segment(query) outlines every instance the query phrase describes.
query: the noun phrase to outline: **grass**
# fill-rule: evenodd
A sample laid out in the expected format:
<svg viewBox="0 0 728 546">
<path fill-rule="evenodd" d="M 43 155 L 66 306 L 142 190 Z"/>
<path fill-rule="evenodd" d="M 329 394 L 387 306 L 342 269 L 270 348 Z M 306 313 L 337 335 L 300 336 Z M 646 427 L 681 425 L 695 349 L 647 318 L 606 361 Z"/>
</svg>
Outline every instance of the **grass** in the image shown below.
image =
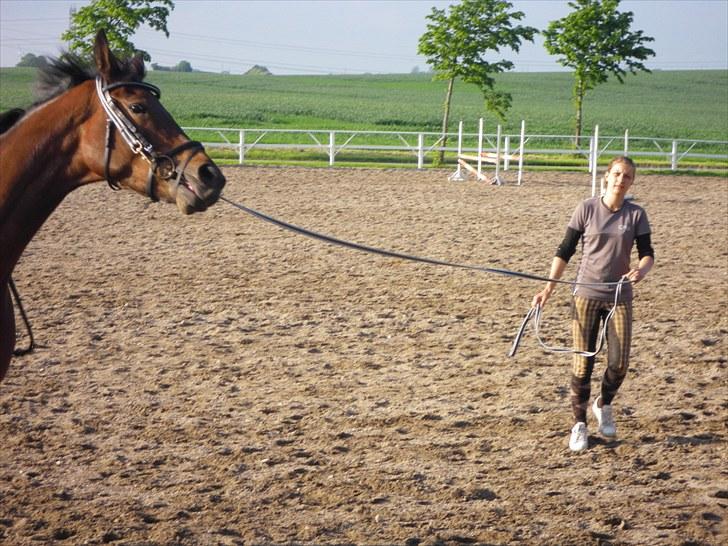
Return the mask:
<svg viewBox="0 0 728 546">
<path fill-rule="evenodd" d="M 161 87 L 163 103 L 182 126 L 245 128 L 411 131 L 439 131 L 446 83 L 433 81 L 427 74 L 341 76 L 250 76 L 204 73 L 149 72 L 147 80 Z M 728 140 L 728 70 L 706 71 L 659 71 L 649 74 L 643 73 L 628 77 L 624 86 L 614 81 L 601 85 L 587 95 L 584 116 L 584 133 L 590 135 L 595 124 L 600 124 L 600 135 L 620 137 L 627 128 L 632 137 L 679 139 Z M 512 107 L 502 124 L 505 133 L 518 134 L 521 118 L 526 120 L 528 134 L 572 135 L 573 131 L 572 76 L 568 73 L 507 73 L 496 77 L 498 87 L 512 94 Z M 486 117 L 486 132 L 493 132 L 498 120 L 484 110 L 482 96 L 475 86 L 458 82 L 455 87 L 450 131 L 455 132 L 458 120 L 465 120 L 465 132 L 477 132 L 477 118 Z M 26 107 L 32 102 L 33 69 L 0 68 L 0 111 L 17 106 Z M 726 146 L 699 145 L 707 153 L 726 153 Z M 652 142 L 630 144 L 654 150 Z"/>
</svg>

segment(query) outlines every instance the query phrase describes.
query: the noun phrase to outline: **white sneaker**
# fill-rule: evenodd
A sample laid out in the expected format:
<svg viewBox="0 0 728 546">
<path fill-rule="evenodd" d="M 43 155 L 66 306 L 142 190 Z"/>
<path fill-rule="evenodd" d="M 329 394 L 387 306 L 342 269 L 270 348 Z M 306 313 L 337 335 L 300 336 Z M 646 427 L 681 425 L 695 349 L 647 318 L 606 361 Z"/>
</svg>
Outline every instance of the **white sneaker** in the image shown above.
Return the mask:
<svg viewBox="0 0 728 546">
<path fill-rule="evenodd" d="M 572 429 L 569 444 L 570 449 L 575 452 L 579 452 L 587 449 L 588 445 L 588 433 L 586 423 L 582 422 L 577 422 Z"/>
<path fill-rule="evenodd" d="M 599 424 L 599 433 L 606 437 L 612 438 L 616 436 L 616 426 L 613 413 L 613 409 L 611 405 L 604 405 L 600 408 L 598 406 L 598 402 L 601 397 L 596 397 L 592 406 L 592 410 Z"/>
</svg>

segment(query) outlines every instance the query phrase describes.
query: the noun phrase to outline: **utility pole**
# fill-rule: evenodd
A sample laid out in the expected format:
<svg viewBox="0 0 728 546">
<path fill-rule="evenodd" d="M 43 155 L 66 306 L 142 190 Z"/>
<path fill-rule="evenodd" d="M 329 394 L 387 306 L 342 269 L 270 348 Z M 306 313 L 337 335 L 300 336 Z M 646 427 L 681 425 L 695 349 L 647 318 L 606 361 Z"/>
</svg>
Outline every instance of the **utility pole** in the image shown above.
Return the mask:
<svg viewBox="0 0 728 546">
<path fill-rule="evenodd" d="M 73 19 L 77 11 L 75 5 L 72 4 L 69 8 L 69 19 L 68 28 L 70 29 L 72 25 Z M 66 43 L 66 48 L 70 50 L 70 41 Z"/>
</svg>

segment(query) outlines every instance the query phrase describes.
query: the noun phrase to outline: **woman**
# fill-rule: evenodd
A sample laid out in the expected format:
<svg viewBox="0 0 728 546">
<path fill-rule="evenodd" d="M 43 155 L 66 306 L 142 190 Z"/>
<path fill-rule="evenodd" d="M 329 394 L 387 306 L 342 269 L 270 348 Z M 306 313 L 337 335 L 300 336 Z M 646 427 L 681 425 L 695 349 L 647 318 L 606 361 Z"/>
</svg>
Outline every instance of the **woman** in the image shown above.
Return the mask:
<svg viewBox="0 0 728 546">
<path fill-rule="evenodd" d="M 614 305 L 616 286 L 602 283 L 615 283 L 624 277 L 627 282 L 623 285 L 614 314 L 607 329 L 607 366 L 601 384 L 601 393 L 594 401 L 592 408 L 602 435 L 608 437 L 617 436 L 612 406 L 612 402 L 627 372 L 631 339 L 632 313 L 632 284 L 640 281 L 648 274 L 654 263 L 654 252 L 652 248 L 649 222 L 644 209 L 624 198 L 634 182 L 636 170 L 634 162 L 627 157 L 616 157 L 609 164 L 605 174 L 606 190 L 602 196 L 587 199 L 578 205 L 568 225 L 565 236 L 554 257 L 549 276 L 553 279 L 560 279 L 580 240 L 583 250 L 577 278 L 578 283 L 595 283 L 577 285 L 574 291 L 572 306 L 572 322 L 574 351 L 595 351 L 600 321 L 604 319 Z M 575 423 L 571 432 L 569 448 L 577 453 L 588 448 L 588 434 L 586 420 L 594 358 L 574 353 L 571 383 L 571 401 Z M 545 306 L 557 283 L 548 282 L 545 288 L 534 297 L 532 305 Z M 636 241 L 639 261 L 637 268 L 630 267 L 631 249 Z"/>
</svg>

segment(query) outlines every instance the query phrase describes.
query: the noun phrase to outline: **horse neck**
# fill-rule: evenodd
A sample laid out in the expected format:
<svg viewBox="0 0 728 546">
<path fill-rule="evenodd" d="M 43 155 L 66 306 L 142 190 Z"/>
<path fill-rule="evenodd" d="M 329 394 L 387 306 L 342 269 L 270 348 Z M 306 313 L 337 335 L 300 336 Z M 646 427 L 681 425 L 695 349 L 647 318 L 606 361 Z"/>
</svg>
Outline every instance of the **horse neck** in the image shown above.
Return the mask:
<svg viewBox="0 0 728 546">
<path fill-rule="evenodd" d="M 19 123 L 0 137 L 0 247 L 0 288 L 4 284 L 23 251 L 37 231 L 70 191 L 84 183 L 101 179 L 92 173 L 81 157 L 79 127 L 93 115 L 96 104 L 93 100 L 93 82 L 85 82 L 28 113 Z"/>
</svg>

